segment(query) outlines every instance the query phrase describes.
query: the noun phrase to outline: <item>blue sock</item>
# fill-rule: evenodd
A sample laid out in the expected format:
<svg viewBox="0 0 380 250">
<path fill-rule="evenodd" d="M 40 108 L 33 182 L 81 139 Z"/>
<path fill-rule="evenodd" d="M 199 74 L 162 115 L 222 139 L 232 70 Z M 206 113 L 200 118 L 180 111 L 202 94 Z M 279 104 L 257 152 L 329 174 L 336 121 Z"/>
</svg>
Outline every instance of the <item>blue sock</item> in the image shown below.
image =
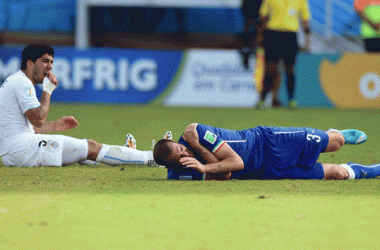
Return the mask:
<svg viewBox="0 0 380 250">
<path fill-rule="evenodd" d="M 349 162 L 349 163 L 339 165 L 347 169 L 347 170 L 349 174 L 349 179 L 355 179 L 370 178 L 374 178 L 380 176 L 380 164 L 364 165 L 363 165 L 356 163 Z"/>
</svg>

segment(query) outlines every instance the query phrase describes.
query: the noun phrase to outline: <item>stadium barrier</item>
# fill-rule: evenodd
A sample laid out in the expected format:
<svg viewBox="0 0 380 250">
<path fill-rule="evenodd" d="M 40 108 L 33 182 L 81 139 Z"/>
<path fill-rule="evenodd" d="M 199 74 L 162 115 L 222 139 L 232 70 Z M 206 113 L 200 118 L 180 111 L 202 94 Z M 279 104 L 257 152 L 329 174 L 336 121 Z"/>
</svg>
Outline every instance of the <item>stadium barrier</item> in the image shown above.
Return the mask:
<svg viewBox="0 0 380 250">
<path fill-rule="evenodd" d="M 56 49 L 53 72 L 57 75 L 60 84 L 52 96 L 52 102 L 95 103 L 113 103 L 135 105 L 142 105 L 153 104 L 171 106 L 230 107 L 253 107 L 258 101 L 258 93 L 253 79 L 253 70 L 244 70 L 238 50 L 202 50 L 196 49 L 181 51 L 154 51 L 130 49 L 97 49 L 79 50 L 61 47 Z M 296 78 L 296 88 L 295 95 L 300 107 L 335 108 L 380 108 L 380 70 L 376 65 L 380 65 L 380 56 L 364 54 L 320 55 L 313 55 L 301 53 L 298 57 L 295 70 Z M 2 48 L 0 55 L 0 81 L 20 69 L 22 48 L 10 49 Z M 279 94 L 280 101 L 287 103 L 287 97 L 284 84 L 282 82 Z M 250 69 L 254 68 L 254 57 L 250 62 Z M 37 86 L 37 93 L 41 94 L 41 88 Z"/>
</svg>

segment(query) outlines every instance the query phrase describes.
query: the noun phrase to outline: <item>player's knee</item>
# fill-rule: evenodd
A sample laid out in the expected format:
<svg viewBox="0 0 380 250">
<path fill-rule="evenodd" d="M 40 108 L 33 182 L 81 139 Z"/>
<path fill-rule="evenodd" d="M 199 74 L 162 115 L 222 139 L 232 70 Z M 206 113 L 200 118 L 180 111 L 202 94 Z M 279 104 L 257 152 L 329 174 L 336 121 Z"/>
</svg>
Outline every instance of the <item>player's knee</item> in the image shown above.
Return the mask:
<svg viewBox="0 0 380 250">
<path fill-rule="evenodd" d="M 96 161 L 96 159 L 103 145 L 93 140 L 89 139 L 87 139 L 88 143 L 88 157 L 86 157 L 90 160 Z"/>
<path fill-rule="evenodd" d="M 335 143 L 339 145 L 339 147 L 343 146 L 345 142 L 343 135 L 337 132 L 333 132 L 331 133 L 332 135 L 332 139 Z"/>
<path fill-rule="evenodd" d="M 328 133 L 329 139 L 328 145 L 326 151 L 327 152 L 333 152 L 339 150 L 344 144 L 344 138 L 340 133 L 333 131 L 332 131 Z"/>
</svg>

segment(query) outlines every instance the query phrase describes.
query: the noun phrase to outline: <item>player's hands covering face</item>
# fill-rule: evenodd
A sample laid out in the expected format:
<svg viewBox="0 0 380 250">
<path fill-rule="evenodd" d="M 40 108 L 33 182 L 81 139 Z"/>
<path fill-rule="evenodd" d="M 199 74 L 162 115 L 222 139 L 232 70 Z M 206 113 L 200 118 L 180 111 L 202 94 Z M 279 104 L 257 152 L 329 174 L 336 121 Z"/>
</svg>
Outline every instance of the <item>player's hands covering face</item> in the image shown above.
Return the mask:
<svg viewBox="0 0 380 250">
<path fill-rule="evenodd" d="M 205 166 L 199 162 L 196 158 L 190 157 L 183 157 L 178 161 L 181 161 L 179 162 L 185 166 L 185 167 L 194 169 L 195 170 L 200 173 L 204 173 L 205 171 Z"/>
</svg>

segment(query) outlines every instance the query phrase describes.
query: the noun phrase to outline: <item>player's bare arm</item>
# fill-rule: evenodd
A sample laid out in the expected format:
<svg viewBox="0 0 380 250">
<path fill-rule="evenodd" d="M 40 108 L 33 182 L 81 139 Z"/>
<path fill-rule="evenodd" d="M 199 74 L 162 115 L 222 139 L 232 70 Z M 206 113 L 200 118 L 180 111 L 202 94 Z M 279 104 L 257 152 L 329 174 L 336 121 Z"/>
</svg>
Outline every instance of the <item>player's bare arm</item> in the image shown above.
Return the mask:
<svg viewBox="0 0 380 250">
<path fill-rule="evenodd" d="M 40 102 L 41 104 L 40 106 L 32 109 L 27 110 L 25 113 L 28 119 L 35 128 L 41 128 L 44 126 L 47 116 L 49 112 L 50 105 L 51 93 L 47 92 L 48 91 L 43 91 L 42 93 Z"/>
<path fill-rule="evenodd" d="M 186 142 L 188 142 L 197 155 L 205 162 L 208 164 L 220 162 L 222 159 L 220 159 L 206 148 L 199 143 L 199 137 L 196 128 L 198 124 L 197 123 L 193 123 L 188 125 L 182 137 Z M 230 171 L 226 172 L 211 173 L 205 172 L 205 180 L 226 180 L 230 179 L 231 175 Z M 198 171 L 202 171 L 204 165 L 203 165 L 196 159 L 191 159 L 188 163 L 192 166 Z"/>
<path fill-rule="evenodd" d="M 218 163 L 220 161 L 216 156 L 203 146 L 200 144 L 199 144 L 195 151 L 197 151 L 195 153 L 205 162 L 208 164 L 214 163 Z M 221 173 L 206 173 L 205 176 L 205 180 L 226 180 L 230 179 L 231 175 L 231 172 L 225 172 Z"/>
<path fill-rule="evenodd" d="M 65 116 L 55 121 L 49 121 L 45 122 L 43 126 L 40 128 L 38 128 L 34 127 L 35 132 L 38 133 L 43 133 L 58 132 L 62 132 L 71 129 L 76 128 L 79 124 L 79 123 L 74 117 L 70 116 Z"/>
<path fill-rule="evenodd" d="M 199 143 L 199 138 L 198 134 L 196 130 L 198 123 L 193 123 L 189 125 L 188 125 L 182 137 L 185 141 L 189 143 L 193 150 L 195 154 L 201 158 L 204 162 L 209 163 L 215 163 L 220 161 L 215 155 Z"/>
<path fill-rule="evenodd" d="M 180 163 L 187 167 L 192 168 L 201 173 L 222 173 L 242 170 L 244 167 L 244 163 L 240 156 L 226 143 L 214 154 L 220 161 L 215 163 L 205 164 L 201 164 L 197 159 L 190 157 L 184 157 L 180 159 Z"/>
<path fill-rule="evenodd" d="M 30 60 L 28 62 L 27 68 L 25 71 L 26 75 L 31 79 L 34 85 L 38 83 L 43 83 L 43 91 L 41 97 L 40 103 L 41 103 L 40 107 L 34 108 L 24 112 L 28 119 L 35 128 L 39 128 L 43 127 L 49 111 L 50 104 L 50 100 L 52 92 L 57 85 L 57 79 L 55 75 L 51 72 L 53 60 L 53 57 L 45 53 L 45 55 L 37 59 L 35 63 Z"/>
<path fill-rule="evenodd" d="M 45 121 L 49 112 L 50 100 L 50 95 L 44 92 L 43 93 L 41 99 L 41 106 L 36 108 L 30 109 L 25 112 L 25 114 L 28 119 L 35 128 L 42 128 L 45 123 Z"/>
<path fill-rule="evenodd" d="M 183 135 L 182 134 L 182 138 L 192 146 L 197 144 L 198 143 L 199 145 L 199 140 L 197 130 L 196 132 L 196 128 L 198 124 L 199 123 L 192 123 L 187 126 Z"/>
</svg>

